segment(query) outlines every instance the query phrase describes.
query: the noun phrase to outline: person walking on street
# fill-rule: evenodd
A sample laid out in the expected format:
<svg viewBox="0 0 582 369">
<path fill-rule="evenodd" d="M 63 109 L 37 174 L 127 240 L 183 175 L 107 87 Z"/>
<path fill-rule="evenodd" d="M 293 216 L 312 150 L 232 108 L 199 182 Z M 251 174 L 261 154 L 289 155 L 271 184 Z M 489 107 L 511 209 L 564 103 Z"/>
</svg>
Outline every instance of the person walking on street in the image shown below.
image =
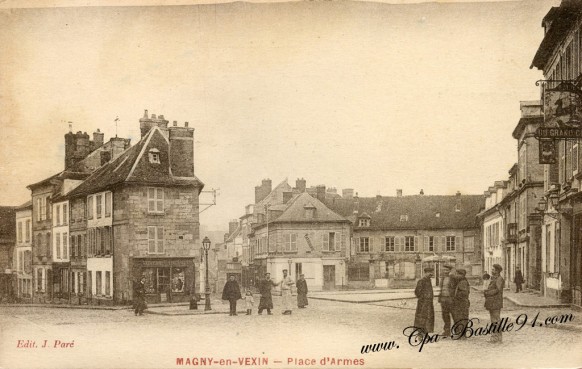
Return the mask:
<svg viewBox="0 0 582 369">
<path fill-rule="evenodd" d="M 259 288 L 259 292 L 261 295 L 258 308 L 258 314 L 261 315 L 263 310 L 266 308 L 268 315 L 272 315 L 271 310 L 273 307 L 271 288 L 277 284 L 270 279 L 270 273 L 266 273 L 264 279 L 260 281 L 258 286 Z"/>
<path fill-rule="evenodd" d="M 439 294 L 438 301 L 441 305 L 442 317 L 444 324 L 444 330 L 442 335 L 447 336 L 451 336 L 451 321 L 455 322 L 454 321 L 453 312 L 453 296 L 455 280 L 451 277 L 455 274 L 452 270 L 452 266 L 448 265 L 443 265 L 443 275 L 441 279 L 440 284 L 441 289 Z"/>
<path fill-rule="evenodd" d="M 230 316 L 236 316 L 237 314 L 236 310 L 237 304 L 237 300 L 242 298 L 238 283 L 232 274 L 229 279 L 224 286 L 222 296 L 222 300 L 228 300 L 230 304 Z"/>
<path fill-rule="evenodd" d="M 494 264 L 493 267 L 491 279 L 488 288 L 484 293 L 485 299 L 485 308 L 490 312 L 490 319 L 492 324 L 500 321 L 500 312 L 503 306 L 503 290 L 505 282 L 503 278 L 500 274 L 503 268 L 498 264 Z M 492 333 L 490 343 L 501 343 L 502 339 L 501 332 L 497 333 Z"/>
<path fill-rule="evenodd" d="M 433 268 L 428 267 L 424 269 L 424 276 L 417 283 L 415 290 L 415 294 L 418 299 L 415 315 L 414 326 L 424 335 L 434 331 L 434 310 L 433 301 L 434 295 L 431 280 L 434 272 Z"/>
<path fill-rule="evenodd" d="M 470 301 L 469 302 L 470 287 L 467 279 L 466 278 L 466 269 L 457 269 L 455 274 L 456 286 L 453 295 L 453 314 L 454 322 L 452 332 L 453 335 L 460 339 L 465 339 L 466 337 L 463 333 L 468 322 Z"/>
<path fill-rule="evenodd" d="M 304 277 L 304 274 L 300 274 L 300 277 L 296 284 L 297 290 L 297 303 L 299 308 L 304 308 L 308 305 L 308 301 L 307 297 L 308 289 L 307 284 Z"/>
<path fill-rule="evenodd" d="M 518 293 L 522 291 L 522 285 L 524 281 L 524 278 L 519 266 L 516 266 L 516 269 L 514 278 L 514 282 L 516 286 L 516 293 Z"/>
<path fill-rule="evenodd" d="M 283 271 L 283 279 L 279 283 L 281 287 L 282 298 L 283 310 L 284 308 L 283 315 L 291 315 L 292 311 L 292 299 L 291 288 L 294 283 L 290 276 L 288 276 L 288 272 L 285 268 Z"/>
<path fill-rule="evenodd" d="M 145 300 L 145 283 L 146 279 L 145 276 L 142 276 L 139 282 L 135 283 L 134 288 L 134 312 L 136 316 L 138 315 L 142 316 L 144 311 L 147 307 Z"/>
<path fill-rule="evenodd" d="M 247 289 L 244 299 L 245 301 L 246 315 L 251 315 L 252 313 L 252 309 L 254 304 L 254 300 L 253 295 L 250 289 Z"/>
</svg>

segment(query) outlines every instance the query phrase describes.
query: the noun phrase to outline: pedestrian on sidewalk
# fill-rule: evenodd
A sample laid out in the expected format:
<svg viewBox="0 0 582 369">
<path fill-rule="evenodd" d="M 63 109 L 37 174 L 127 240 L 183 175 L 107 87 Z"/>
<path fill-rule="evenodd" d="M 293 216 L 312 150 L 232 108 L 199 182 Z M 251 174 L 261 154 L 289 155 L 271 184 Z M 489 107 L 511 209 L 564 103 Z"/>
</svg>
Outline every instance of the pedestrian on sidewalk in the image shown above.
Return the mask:
<svg viewBox="0 0 582 369">
<path fill-rule="evenodd" d="M 418 299 L 415 315 L 414 326 L 419 330 L 421 335 L 423 336 L 434 331 L 434 310 L 433 301 L 434 295 L 431 280 L 434 272 L 433 268 L 428 267 L 424 269 L 424 276 L 417 283 L 415 294 Z"/>
<path fill-rule="evenodd" d="M 450 265 L 443 265 L 443 275 L 441 278 L 440 285 L 441 289 L 439 294 L 438 301 L 441 305 L 442 314 L 442 318 L 444 323 L 444 330 L 442 335 L 447 336 L 451 336 L 451 321 L 455 322 L 454 321 L 453 312 L 453 295 L 455 284 L 455 279 L 451 277 L 455 274 Z"/>
<path fill-rule="evenodd" d="M 297 303 L 299 308 L 304 308 L 308 305 L 308 301 L 307 297 L 308 289 L 306 281 L 304 277 L 304 274 L 300 274 L 300 277 L 296 284 L 297 290 Z"/>
<path fill-rule="evenodd" d="M 491 280 L 487 289 L 484 293 L 485 297 L 485 308 L 489 311 L 491 323 L 496 323 L 500 321 L 500 312 L 503 306 L 503 296 L 504 280 L 501 276 L 502 267 L 498 264 L 494 264 L 493 267 Z M 493 333 L 489 342 L 494 343 L 501 343 L 502 339 L 501 332 L 497 333 Z"/>
<path fill-rule="evenodd" d="M 222 298 L 224 300 L 228 300 L 230 304 L 230 316 L 236 316 L 237 314 L 236 310 L 237 300 L 242 298 L 238 283 L 232 274 L 229 279 L 226 283 L 223 289 Z"/>
<path fill-rule="evenodd" d="M 250 289 L 247 289 L 245 295 L 244 299 L 245 301 L 246 315 L 251 315 L 252 313 L 252 309 L 254 304 L 254 300 L 253 295 Z"/>
<path fill-rule="evenodd" d="M 142 316 L 144 311 L 147 307 L 145 299 L 145 283 L 146 279 L 145 276 L 142 276 L 139 282 L 134 284 L 134 312 L 137 317 L 137 315 Z"/>
<path fill-rule="evenodd" d="M 469 317 L 469 312 L 470 300 L 469 302 L 470 287 L 467 279 L 466 278 L 466 270 L 461 268 L 457 269 L 454 277 L 456 281 L 455 285 L 456 285 L 453 295 L 453 315 L 454 321 L 452 333 L 457 339 L 467 339 L 464 333 Z"/>
<path fill-rule="evenodd" d="M 261 315 L 263 310 L 266 309 L 268 315 L 272 315 L 271 310 L 273 307 L 271 288 L 278 285 L 270 279 L 270 273 L 266 273 L 264 279 L 260 281 L 258 285 L 259 291 L 261 295 L 258 308 L 258 314 Z"/>
<path fill-rule="evenodd" d="M 523 275 L 521 271 L 519 266 L 516 266 L 516 269 L 514 278 L 514 282 L 516 286 L 516 293 L 518 293 L 522 291 L 522 285 L 524 281 Z"/>
<path fill-rule="evenodd" d="M 283 315 L 292 315 L 292 298 L 291 289 L 293 284 L 295 284 L 290 276 L 289 277 L 287 269 L 283 269 L 283 279 L 278 283 L 281 287 L 282 298 L 283 310 L 284 308 Z"/>
</svg>

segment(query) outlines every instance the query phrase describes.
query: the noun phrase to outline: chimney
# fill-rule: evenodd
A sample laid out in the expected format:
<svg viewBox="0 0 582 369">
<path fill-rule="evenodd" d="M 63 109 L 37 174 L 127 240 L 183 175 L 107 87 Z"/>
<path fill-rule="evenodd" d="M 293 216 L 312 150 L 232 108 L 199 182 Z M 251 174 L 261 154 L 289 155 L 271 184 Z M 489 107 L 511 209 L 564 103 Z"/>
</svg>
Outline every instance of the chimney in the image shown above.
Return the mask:
<svg viewBox="0 0 582 369">
<path fill-rule="evenodd" d="M 331 187 L 327 189 L 326 192 L 332 194 L 337 194 L 337 189 L 335 187 Z"/>
<path fill-rule="evenodd" d="M 157 118 L 155 114 L 152 114 L 150 119 L 147 115 L 149 111 L 145 110 L 144 115 L 145 116 L 139 119 L 140 125 L 141 137 L 143 137 L 154 127 L 158 126 L 166 137 L 168 136 L 168 125 L 169 121 L 165 120 L 163 115 L 159 115 Z"/>
<path fill-rule="evenodd" d="M 65 134 L 65 169 L 69 169 L 74 167 L 77 163 L 87 157 L 91 152 L 91 143 L 88 134 L 80 131 L 75 134 L 71 132 Z"/>
<path fill-rule="evenodd" d="M 349 199 L 353 198 L 354 194 L 354 189 L 348 188 L 342 190 L 342 197 L 348 199 Z"/>
<path fill-rule="evenodd" d="M 460 212 L 461 210 L 461 192 L 459 191 L 457 191 L 456 195 L 456 199 L 455 210 L 456 212 Z"/>
<path fill-rule="evenodd" d="M 353 214 L 356 215 L 359 213 L 359 201 L 358 192 L 357 194 L 356 192 L 355 197 L 353 197 L 354 203 L 354 207 Z"/>
<path fill-rule="evenodd" d="M 396 190 L 397 196 L 397 197 L 401 197 L 403 196 L 402 191 L 402 189 L 398 189 Z"/>
<path fill-rule="evenodd" d="M 283 192 L 283 202 L 284 204 L 288 203 L 288 201 L 292 198 L 293 194 L 292 192 Z"/>
<path fill-rule="evenodd" d="M 305 192 L 306 188 L 306 180 L 302 178 L 296 180 L 296 187 L 297 191 L 301 193 Z"/>
<path fill-rule="evenodd" d="M 261 185 L 259 186 L 255 186 L 255 203 L 258 203 L 267 197 L 272 190 L 272 181 L 269 179 L 263 179 Z"/>
<path fill-rule="evenodd" d="M 238 226 L 238 220 L 236 219 L 229 221 L 229 235 L 232 235 Z"/>
<path fill-rule="evenodd" d="M 173 176 L 180 177 L 194 177 L 194 128 L 180 127 L 171 127 L 167 130 L 170 144 L 169 149 L 170 165 Z M 168 121 L 164 121 L 167 126 Z"/>
<path fill-rule="evenodd" d="M 262 186 L 264 190 L 267 194 L 268 195 L 272 190 L 272 183 L 271 179 L 263 179 L 262 182 Z"/>
<path fill-rule="evenodd" d="M 316 188 L 316 198 L 320 201 L 324 202 L 325 201 L 326 187 L 325 185 L 317 185 Z"/>
<path fill-rule="evenodd" d="M 110 139 L 111 149 L 111 160 L 115 160 L 118 157 L 126 150 L 130 147 L 130 139 L 116 137 Z"/>
<path fill-rule="evenodd" d="M 422 188 L 420 191 L 420 195 L 424 195 L 424 192 Z"/>
<path fill-rule="evenodd" d="M 97 131 L 93 133 L 93 149 L 96 149 L 102 146 L 104 142 L 104 133 L 101 133 L 99 129 L 97 129 Z"/>
</svg>

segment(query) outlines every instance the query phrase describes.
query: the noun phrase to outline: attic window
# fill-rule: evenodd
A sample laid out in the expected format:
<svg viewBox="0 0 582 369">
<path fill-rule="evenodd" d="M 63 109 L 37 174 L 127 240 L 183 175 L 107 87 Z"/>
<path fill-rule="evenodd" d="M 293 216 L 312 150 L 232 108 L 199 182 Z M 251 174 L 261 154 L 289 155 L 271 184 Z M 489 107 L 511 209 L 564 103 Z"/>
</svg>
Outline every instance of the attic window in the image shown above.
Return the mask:
<svg viewBox="0 0 582 369">
<path fill-rule="evenodd" d="M 460 204 L 457 203 L 455 206 L 455 212 L 459 212 L 461 211 Z"/>
<path fill-rule="evenodd" d="M 305 217 L 308 219 L 313 219 L 315 216 L 315 212 L 316 208 L 312 205 L 311 204 L 304 206 L 305 212 Z"/>
<path fill-rule="evenodd" d="M 440 217 L 441 213 L 440 212 L 436 212 L 435 216 L 438 218 Z"/>
<path fill-rule="evenodd" d="M 359 227 L 369 227 L 370 225 L 370 219 L 359 219 Z"/>
<path fill-rule="evenodd" d="M 152 148 L 149 152 L 149 159 L 150 163 L 160 164 L 160 153 L 158 149 L 154 148 Z"/>
<path fill-rule="evenodd" d="M 400 221 L 403 222 L 407 222 L 408 220 L 408 215 L 400 215 Z"/>
</svg>

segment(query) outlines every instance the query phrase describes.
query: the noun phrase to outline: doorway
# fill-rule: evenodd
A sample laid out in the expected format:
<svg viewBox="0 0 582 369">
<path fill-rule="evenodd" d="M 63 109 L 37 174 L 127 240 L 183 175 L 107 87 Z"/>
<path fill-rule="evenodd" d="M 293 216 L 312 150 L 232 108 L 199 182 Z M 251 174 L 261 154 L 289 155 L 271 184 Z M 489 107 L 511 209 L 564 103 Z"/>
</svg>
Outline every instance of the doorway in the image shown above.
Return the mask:
<svg viewBox="0 0 582 369">
<path fill-rule="evenodd" d="M 325 265 L 323 266 L 324 278 L 324 282 L 323 289 L 326 290 L 331 290 L 335 289 L 335 265 Z"/>
</svg>

